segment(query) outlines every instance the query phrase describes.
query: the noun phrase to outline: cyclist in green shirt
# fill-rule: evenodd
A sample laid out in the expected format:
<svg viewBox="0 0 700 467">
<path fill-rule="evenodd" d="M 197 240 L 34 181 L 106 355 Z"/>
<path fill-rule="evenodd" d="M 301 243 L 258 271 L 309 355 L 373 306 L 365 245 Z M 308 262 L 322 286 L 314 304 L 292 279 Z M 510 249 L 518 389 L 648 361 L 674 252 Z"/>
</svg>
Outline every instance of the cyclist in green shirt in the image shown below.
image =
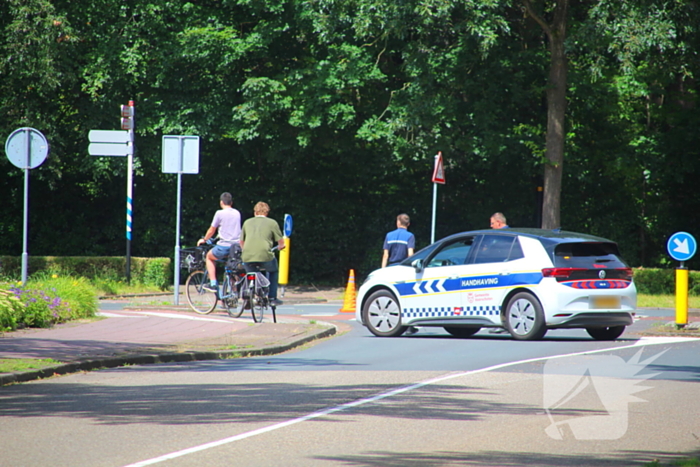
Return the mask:
<svg viewBox="0 0 700 467">
<path fill-rule="evenodd" d="M 279 251 L 285 248 L 283 237 L 278 223 L 274 220 L 267 217 L 270 210 L 269 205 L 264 202 L 258 202 L 254 208 L 255 217 L 249 219 L 244 222 L 241 235 L 242 259 L 246 271 L 250 272 L 255 270 L 255 264 L 266 271 L 270 280 L 269 295 L 271 305 L 275 306 L 283 304 L 277 299 L 278 277 L 278 265 L 274 254 L 271 250 L 276 241 Z"/>
</svg>

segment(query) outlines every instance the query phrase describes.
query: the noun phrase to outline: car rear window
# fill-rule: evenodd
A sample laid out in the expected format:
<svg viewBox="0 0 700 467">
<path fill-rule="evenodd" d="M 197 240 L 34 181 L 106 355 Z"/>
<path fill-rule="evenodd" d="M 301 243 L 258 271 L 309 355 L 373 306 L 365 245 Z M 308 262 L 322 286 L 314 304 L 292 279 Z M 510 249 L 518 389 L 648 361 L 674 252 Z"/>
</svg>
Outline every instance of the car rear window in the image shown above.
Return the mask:
<svg viewBox="0 0 700 467">
<path fill-rule="evenodd" d="M 590 242 L 580 242 L 576 243 L 564 243 L 556 246 L 554 254 L 554 267 L 583 268 L 589 269 L 612 268 L 627 268 L 626 264 L 620 256 L 618 246 L 614 243 Z"/>
</svg>

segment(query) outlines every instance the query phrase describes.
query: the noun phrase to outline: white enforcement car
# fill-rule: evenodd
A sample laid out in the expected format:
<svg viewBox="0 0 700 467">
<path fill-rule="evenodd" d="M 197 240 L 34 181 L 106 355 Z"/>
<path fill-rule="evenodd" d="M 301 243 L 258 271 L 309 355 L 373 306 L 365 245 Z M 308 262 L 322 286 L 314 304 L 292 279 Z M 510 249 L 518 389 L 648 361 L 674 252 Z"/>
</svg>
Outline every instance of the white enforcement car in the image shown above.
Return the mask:
<svg viewBox="0 0 700 467">
<path fill-rule="evenodd" d="M 401 263 L 372 272 L 359 289 L 357 296 L 356 317 L 376 336 L 390 337 L 402 335 L 409 326 L 441 327 L 456 337 L 469 337 L 483 328 L 505 328 L 515 339 L 534 340 L 542 338 L 548 329 L 567 328 L 585 328 L 590 336 L 599 340 L 612 340 L 620 336 L 627 325 L 632 324 L 637 298 L 631 270 L 619 255 L 617 244 L 604 238 L 567 231 L 518 228 L 464 232 L 447 237 L 423 249 Z"/>
</svg>

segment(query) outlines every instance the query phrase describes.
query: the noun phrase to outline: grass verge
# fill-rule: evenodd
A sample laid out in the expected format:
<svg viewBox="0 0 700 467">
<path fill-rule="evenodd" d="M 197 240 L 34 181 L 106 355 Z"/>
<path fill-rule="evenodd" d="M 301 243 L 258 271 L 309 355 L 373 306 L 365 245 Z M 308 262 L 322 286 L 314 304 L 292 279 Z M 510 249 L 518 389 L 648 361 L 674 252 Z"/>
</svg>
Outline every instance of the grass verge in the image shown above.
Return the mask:
<svg viewBox="0 0 700 467">
<path fill-rule="evenodd" d="M 700 459 L 696 458 L 688 458 L 676 461 L 675 461 L 667 465 L 670 467 L 700 467 Z M 664 464 L 662 464 L 658 461 L 654 461 L 650 463 L 644 464 L 644 467 L 664 467 Z"/>
<path fill-rule="evenodd" d="M 50 366 L 61 364 L 62 362 L 51 359 L 26 359 L 0 358 L 0 373 L 11 373 L 23 371 L 41 369 Z"/>
<path fill-rule="evenodd" d="M 637 307 L 662 308 L 675 308 L 675 295 L 658 295 L 638 294 L 637 299 Z M 688 296 L 688 304 L 689 308 L 700 308 L 700 296 Z"/>
</svg>

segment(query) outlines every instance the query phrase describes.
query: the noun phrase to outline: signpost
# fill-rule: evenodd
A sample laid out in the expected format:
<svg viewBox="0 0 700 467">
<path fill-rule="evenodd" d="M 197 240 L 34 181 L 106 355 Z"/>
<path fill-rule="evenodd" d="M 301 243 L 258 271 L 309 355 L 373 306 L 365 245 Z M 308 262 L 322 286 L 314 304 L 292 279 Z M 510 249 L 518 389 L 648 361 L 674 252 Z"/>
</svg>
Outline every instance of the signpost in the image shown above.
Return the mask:
<svg viewBox="0 0 700 467">
<path fill-rule="evenodd" d="M 89 135 L 88 134 L 90 143 L 88 147 L 89 154 L 95 156 L 124 156 L 133 155 L 133 146 L 131 143 L 131 137 L 128 131 L 118 130 L 90 130 Z"/>
<path fill-rule="evenodd" d="M 682 327 L 688 324 L 688 270 L 683 263 L 692 258 L 695 254 L 697 250 L 697 243 L 694 237 L 690 234 L 686 232 L 677 232 L 670 237 L 667 243 L 667 251 L 672 258 L 680 262 L 680 267 L 676 269 L 676 326 Z"/>
<path fill-rule="evenodd" d="M 174 274 L 174 304 L 179 306 L 180 262 L 180 224 L 181 202 L 181 191 L 182 187 L 181 176 L 183 173 L 190 174 L 197 174 L 199 169 L 199 136 L 178 136 L 164 135 L 162 139 L 162 173 L 177 173 L 177 191 L 176 234 Z"/>
<path fill-rule="evenodd" d="M 285 214 L 284 218 L 283 233 L 283 237 L 285 248 L 280 251 L 280 259 L 278 280 L 278 284 L 282 286 L 281 292 L 281 296 L 284 297 L 284 286 L 288 283 L 290 256 L 290 238 L 293 228 L 293 220 L 291 214 Z"/>
<path fill-rule="evenodd" d="M 25 171 L 24 184 L 24 205 L 23 228 L 23 251 L 21 259 L 22 264 L 21 269 L 21 275 L 22 285 L 26 284 L 28 272 L 28 203 L 29 181 L 29 170 L 40 166 L 45 160 L 48 154 L 49 149 L 49 145 L 43 134 L 34 128 L 26 127 L 18 129 L 11 133 L 6 142 L 5 148 L 6 154 L 11 163 L 17 167 Z"/>
<path fill-rule="evenodd" d="M 437 184 L 445 184 L 445 180 L 443 160 L 441 150 L 435 157 L 434 169 L 432 178 L 433 188 L 433 207 L 432 220 L 431 239 L 431 243 L 435 243 L 435 234 L 436 214 L 437 192 Z"/>
<path fill-rule="evenodd" d="M 91 156 L 127 156 L 127 162 L 126 233 L 126 280 L 130 283 L 131 241 L 133 205 L 132 201 L 133 177 L 134 138 L 135 118 L 135 110 L 134 101 L 130 100 L 128 105 L 120 105 L 121 123 L 122 130 L 90 130 L 88 151 Z"/>
</svg>

